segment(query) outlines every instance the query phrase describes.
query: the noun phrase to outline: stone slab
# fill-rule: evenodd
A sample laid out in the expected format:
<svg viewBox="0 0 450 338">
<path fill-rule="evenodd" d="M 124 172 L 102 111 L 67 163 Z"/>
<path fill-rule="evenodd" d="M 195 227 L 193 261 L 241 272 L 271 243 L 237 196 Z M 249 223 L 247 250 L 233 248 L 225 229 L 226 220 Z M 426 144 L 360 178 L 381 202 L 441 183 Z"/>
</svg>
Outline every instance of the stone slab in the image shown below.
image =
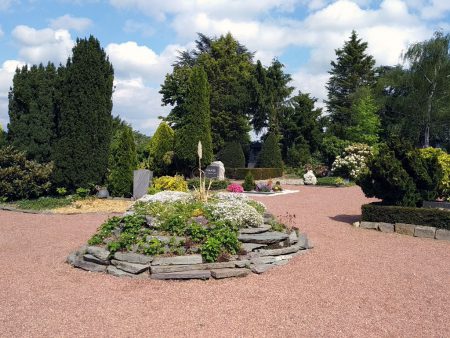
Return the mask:
<svg viewBox="0 0 450 338">
<path fill-rule="evenodd" d="M 275 265 L 269 264 L 254 264 L 256 265 L 252 265 L 250 268 L 252 272 L 257 274 L 261 274 L 265 272 L 274 267 L 275 267 Z"/>
<path fill-rule="evenodd" d="M 155 259 L 151 262 L 152 266 L 161 265 L 184 265 L 199 264 L 203 263 L 202 256 L 200 255 L 185 255 L 185 256 L 163 257 L 155 257 Z"/>
<path fill-rule="evenodd" d="M 226 269 L 221 269 L 211 270 L 211 276 L 216 279 L 220 279 L 234 277 L 243 277 L 247 276 L 250 272 L 250 270 L 245 268 L 230 268 Z"/>
<path fill-rule="evenodd" d="M 268 256 L 277 256 L 289 254 L 294 253 L 304 248 L 299 245 L 293 245 L 288 247 L 277 249 L 264 249 L 258 250 L 258 254 L 259 253 L 261 257 Z"/>
<path fill-rule="evenodd" d="M 262 248 L 267 246 L 266 244 L 248 243 L 242 243 L 241 247 L 247 252 L 251 252 L 256 249 Z"/>
<path fill-rule="evenodd" d="M 395 223 L 395 232 L 401 234 L 412 236 L 414 236 L 415 227 L 416 227 L 415 225 L 411 224 L 399 223 Z"/>
<path fill-rule="evenodd" d="M 436 231 L 435 238 L 439 240 L 445 240 L 450 241 L 450 230 L 442 229 L 437 229 Z"/>
<path fill-rule="evenodd" d="M 107 266 L 103 265 L 96 264 L 91 262 L 89 262 L 79 259 L 80 260 L 76 260 L 73 264 L 74 267 L 80 268 L 87 271 L 96 272 L 106 272 Z"/>
<path fill-rule="evenodd" d="M 152 274 L 151 273 L 150 278 L 154 279 L 163 280 L 172 280 L 172 279 L 176 280 L 197 279 L 208 280 L 211 276 L 211 272 L 208 270 L 193 270 L 191 271 L 176 272 L 166 273 L 158 273 Z"/>
<path fill-rule="evenodd" d="M 112 260 L 111 263 L 119 269 L 133 274 L 138 274 L 143 272 L 149 269 L 149 265 L 125 262 L 124 261 Z"/>
<path fill-rule="evenodd" d="M 108 260 L 103 260 L 96 257 L 90 254 L 85 254 L 83 257 L 84 260 L 88 262 L 91 262 L 96 264 L 105 265 L 109 265 L 110 263 L 110 261 Z"/>
<path fill-rule="evenodd" d="M 243 228 L 239 230 L 239 234 L 252 234 L 263 233 L 268 231 L 272 228 L 271 227 L 270 225 L 263 225 L 263 226 L 252 228 Z"/>
<path fill-rule="evenodd" d="M 242 242 L 246 242 L 262 244 L 273 244 L 282 241 L 286 240 L 289 236 L 285 233 L 274 231 L 272 232 L 267 232 L 256 234 L 243 234 L 239 235 L 238 239 Z"/>
<path fill-rule="evenodd" d="M 289 235 L 289 242 L 290 244 L 294 244 L 298 242 L 298 236 L 297 231 L 293 230 Z"/>
<path fill-rule="evenodd" d="M 88 246 L 86 252 L 100 259 L 104 260 L 108 260 L 110 253 L 109 251 L 103 248 L 95 246 Z"/>
<path fill-rule="evenodd" d="M 136 253 L 127 252 L 121 253 L 123 252 L 116 252 L 114 255 L 114 259 L 121 261 L 125 261 L 130 263 L 147 264 L 147 265 L 151 263 L 154 257 L 152 256 L 145 255 Z"/>
<path fill-rule="evenodd" d="M 244 259 L 246 260 L 233 261 L 234 264 L 235 262 L 235 266 L 240 268 L 247 267 L 250 265 L 250 260 Z"/>
<path fill-rule="evenodd" d="M 302 233 L 298 235 L 298 243 L 297 241 L 296 245 L 299 246 L 304 249 L 311 249 L 314 247 L 310 240 L 308 239 L 307 235 Z"/>
<path fill-rule="evenodd" d="M 164 273 L 179 272 L 197 270 L 209 270 L 213 269 L 234 268 L 235 266 L 235 262 L 222 262 L 218 263 L 207 263 L 203 264 L 181 265 L 171 265 L 151 266 L 151 273 Z"/>
<path fill-rule="evenodd" d="M 360 227 L 364 229 L 373 229 L 378 230 L 378 224 L 377 222 L 373 222 L 361 221 L 360 223 Z"/>
<path fill-rule="evenodd" d="M 435 238 L 436 230 L 436 228 L 435 227 L 423 226 L 416 226 L 415 228 L 414 235 L 415 237 L 428 238 Z"/>
<path fill-rule="evenodd" d="M 145 279 L 149 278 L 149 274 L 148 271 L 145 271 L 139 274 L 134 274 L 126 272 L 112 265 L 109 265 L 106 271 L 107 273 L 117 277 L 125 277 L 132 278 Z"/>
<path fill-rule="evenodd" d="M 292 258 L 294 256 L 290 255 L 282 255 L 278 256 L 270 256 L 256 257 L 251 259 L 250 261 L 251 263 L 256 265 L 265 264 L 270 264 L 283 260 L 288 260 Z"/>
<path fill-rule="evenodd" d="M 379 223 L 378 224 L 378 229 L 382 232 L 389 233 L 393 233 L 395 230 L 394 224 L 381 222 Z"/>
<path fill-rule="evenodd" d="M 140 170 L 135 170 L 133 173 L 133 196 L 136 200 L 142 197 L 147 194 L 151 179 L 152 179 L 153 173 L 152 171 L 144 169 L 138 169 Z"/>
</svg>

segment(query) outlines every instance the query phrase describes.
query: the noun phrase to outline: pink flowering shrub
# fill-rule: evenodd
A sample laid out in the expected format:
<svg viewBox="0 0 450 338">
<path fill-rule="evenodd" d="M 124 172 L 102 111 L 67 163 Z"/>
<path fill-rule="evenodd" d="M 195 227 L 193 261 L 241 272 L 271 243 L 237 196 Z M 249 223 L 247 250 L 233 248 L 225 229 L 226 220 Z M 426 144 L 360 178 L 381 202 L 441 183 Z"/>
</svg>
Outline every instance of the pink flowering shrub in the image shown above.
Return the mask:
<svg viewBox="0 0 450 338">
<path fill-rule="evenodd" d="M 243 193 L 244 191 L 243 187 L 241 185 L 234 183 L 233 183 L 229 185 L 228 184 L 227 191 L 237 193 Z"/>
</svg>

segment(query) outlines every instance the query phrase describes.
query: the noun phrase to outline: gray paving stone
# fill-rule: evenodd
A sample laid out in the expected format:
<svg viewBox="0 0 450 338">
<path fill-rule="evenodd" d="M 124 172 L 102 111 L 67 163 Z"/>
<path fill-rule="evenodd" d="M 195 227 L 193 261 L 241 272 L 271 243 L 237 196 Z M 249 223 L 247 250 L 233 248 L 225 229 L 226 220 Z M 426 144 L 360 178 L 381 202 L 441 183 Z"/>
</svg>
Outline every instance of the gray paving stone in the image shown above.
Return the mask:
<svg viewBox="0 0 450 338">
<path fill-rule="evenodd" d="M 220 279 L 234 277 L 243 277 L 247 276 L 250 272 L 250 270 L 245 268 L 229 268 L 225 269 L 221 269 L 211 270 L 211 276 L 216 279 Z"/>
<path fill-rule="evenodd" d="M 203 263 L 202 256 L 197 254 L 195 255 L 176 256 L 172 257 L 155 257 L 151 264 L 153 265 L 151 266 L 162 265 L 184 265 L 199 264 Z"/>
<path fill-rule="evenodd" d="M 438 240 L 445 240 L 450 241 L 450 230 L 442 229 L 437 229 L 436 231 L 435 238 Z"/>
<path fill-rule="evenodd" d="M 258 250 L 258 254 L 259 253 L 261 257 L 266 256 L 276 256 L 289 254 L 294 253 L 300 250 L 302 247 L 298 245 L 293 245 L 285 248 L 275 249 L 264 249 Z"/>
<path fill-rule="evenodd" d="M 373 222 L 361 221 L 360 223 L 360 227 L 366 229 L 373 229 L 378 230 L 378 224 L 377 222 Z"/>
<path fill-rule="evenodd" d="M 124 270 L 122 271 L 128 272 L 134 274 L 138 274 L 143 272 L 149 269 L 149 265 L 146 265 L 134 263 L 125 262 L 125 261 L 112 260 L 111 263 L 119 269 Z"/>
<path fill-rule="evenodd" d="M 436 230 L 436 228 L 435 227 L 423 226 L 416 226 L 415 228 L 414 235 L 415 237 L 428 238 L 435 238 Z"/>
<path fill-rule="evenodd" d="M 233 261 L 234 264 L 235 262 L 235 266 L 240 268 L 247 267 L 250 265 L 250 260 L 246 260 L 248 259 L 244 260 Z"/>
<path fill-rule="evenodd" d="M 193 270 L 191 271 L 176 272 L 166 273 L 155 273 L 150 275 L 150 278 L 154 279 L 165 280 L 169 280 L 176 279 L 174 280 L 196 279 L 208 280 L 211 276 L 211 272 L 208 270 Z"/>
<path fill-rule="evenodd" d="M 139 274 L 134 274 L 123 271 L 112 265 L 109 265 L 106 271 L 107 273 L 117 277 L 125 277 L 137 279 L 148 279 L 149 277 L 150 276 L 148 271 L 145 271 Z"/>
<path fill-rule="evenodd" d="M 79 259 L 74 262 L 73 266 L 80 268 L 87 271 L 96 272 L 106 272 L 107 266 L 103 265 L 96 264 L 91 262 L 89 262 Z"/>
<path fill-rule="evenodd" d="M 269 264 L 256 264 L 251 266 L 250 268 L 252 272 L 257 274 L 261 274 L 265 272 L 274 267 L 275 267 L 275 265 Z"/>
<path fill-rule="evenodd" d="M 416 227 L 415 225 L 411 224 L 399 223 L 395 223 L 395 232 L 401 234 L 412 236 L 414 236 L 415 227 Z"/>
<path fill-rule="evenodd" d="M 197 270 L 209 270 L 213 269 L 234 268 L 235 266 L 235 262 L 221 262 L 217 263 L 194 264 L 190 265 L 173 265 L 151 266 L 151 273 L 164 273 L 179 272 Z"/>
<path fill-rule="evenodd" d="M 88 246 L 87 249 L 87 253 L 92 255 L 98 258 L 103 260 L 107 260 L 109 258 L 110 252 L 107 250 L 103 248 L 95 246 Z"/>
<path fill-rule="evenodd" d="M 289 236 L 285 233 L 275 231 L 273 232 L 267 232 L 256 234 L 243 234 L 239 235 L 238 239 L 242 242 L 246 242 L 264 244 L 273 244 L 282 241 L 286 240 Z"/>
<path fill-rule="evenodd" d="M 389 223 L 385 223 L 382 222 L 378 223 L 378 229 L 383 232 L 388 233 L 393 233 L 395 231 L 394 224 Z"/>
<path fill-rule="evenodd" d="M 263 225 L 263 226 L 252 228 L 243 228 L 239 230 L 239 233 L 242 234 L 250 234 L 263 233 L 268 231 L 272 228 L 271 227 L 270 225 Z"/>
<path fill-rule="evenodd" d="M 121 253 L 123 252 L 116 252 L 113 257 L 117 260 L 124 261 L 132 263 L 144 264 L 148 264 L 151 263 L 154 257 L 152 256 L 145 255 L 136 253 L 127 252 Z"/>
<path fill-rule="evenodd" d="M 83 257 L 83 258 L 85 261 L 94 263 L 104 265 L 109 265 L 110 263 L 110 261 L 108 260 L 103 260 L 96 257 L 90 254 L 85 254 Z"/>
</svg>

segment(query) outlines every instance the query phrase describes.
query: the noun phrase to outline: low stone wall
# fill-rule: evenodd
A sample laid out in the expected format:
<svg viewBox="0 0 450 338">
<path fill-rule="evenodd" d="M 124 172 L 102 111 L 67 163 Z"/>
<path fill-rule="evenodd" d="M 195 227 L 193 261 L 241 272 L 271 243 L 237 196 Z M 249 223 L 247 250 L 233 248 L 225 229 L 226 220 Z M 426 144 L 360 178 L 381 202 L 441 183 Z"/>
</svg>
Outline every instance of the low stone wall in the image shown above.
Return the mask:
<svg viewBox="0 0 450 338">
<path fill-rule="evenodd" d="M 165 280 L 208 279 L 212 278 L 219 279 L 233 277 L 244 277 L 251 273 L 260 274 L 276 266 L 287 264 L 291 258 L 312 248 L 306 235 L 293 231 L 289 234 L 270 230 L 269 226 L 263 226 L 256 228 L 249 228 L 241 229 L 238 238 L 247 254 L 231 257 L 230 261 L 215 263 L 205 263 L 201 255 L 169 256 L 150 256 L 128 252 L 117 252 L 113 254 L 101 247 L 93 246 L 84 246 L 69 255 L 67 262 L 75 267 L 94 272 L 101 272 L 120 277 L 146 278 Z"/>
<path fill-rule="evenodd" d="M 399 223 L 391 224 L 393 223 L 374 222 L 360 221 L 362 222 L 357 222 L 353 225 L 366 229 L 370 229 L 377 230 L 388 233 L 397 233 L 416 237 L 427 238 L 450 241 L 450 231 L 445 229 L 441 229 L 433 227 L 421 225 L 408 224 L 404 223 Z"/>
</svg>

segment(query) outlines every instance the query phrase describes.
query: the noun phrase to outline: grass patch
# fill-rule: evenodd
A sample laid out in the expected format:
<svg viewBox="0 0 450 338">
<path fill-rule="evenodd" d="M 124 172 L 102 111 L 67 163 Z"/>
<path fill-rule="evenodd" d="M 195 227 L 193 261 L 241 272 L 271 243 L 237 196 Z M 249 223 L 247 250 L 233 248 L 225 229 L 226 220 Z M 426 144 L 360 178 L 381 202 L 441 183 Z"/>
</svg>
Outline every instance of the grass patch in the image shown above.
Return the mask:
<svg viewBox="0 0 450 338">
<path fill-rule="evenodd" d="M 37 211 L 48 210 L 69 206 L 73 201 L 71 198 L 49 197 L 41 197 L 33 200 L 22 200 L 18 201 L 13 204 L 16 208 L 24 210 L 33 210 Z"/>
<path fill-rule="evenodd" d="M 346 182 L 343 178 L 339 177 L 334 177 L 331 176 L 327 177 L 318 177 L 317 180 L 317 185 L 322 186 L 326 186 L 345 187 L 354 186 L 355 184 L 354 182 L 350 181 L 351 182 Z"/>
</svg>

